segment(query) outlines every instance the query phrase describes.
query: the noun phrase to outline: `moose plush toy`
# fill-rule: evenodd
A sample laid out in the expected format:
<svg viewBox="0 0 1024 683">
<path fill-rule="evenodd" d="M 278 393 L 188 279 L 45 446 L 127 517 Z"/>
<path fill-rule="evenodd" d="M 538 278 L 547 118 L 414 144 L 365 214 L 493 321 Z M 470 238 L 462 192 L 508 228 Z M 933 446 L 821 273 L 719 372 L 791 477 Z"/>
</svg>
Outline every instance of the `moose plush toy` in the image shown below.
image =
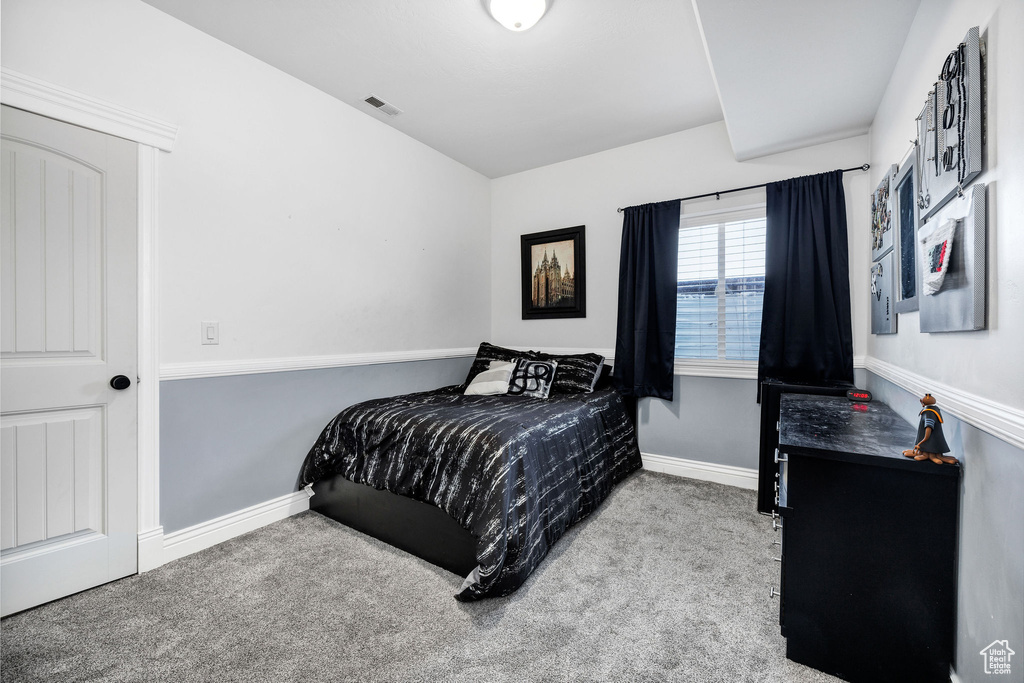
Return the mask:
<svg viewBox="0 0 1024 683">
<path fill-rule="evenodd" d="M 917 436 L 917 442 L 913 448 L 903 451 L 904 456 L 920 461 L 928 459 L 937 464 L 955 464 L 959 461 L 954 457 L 945 455 L 950 449 L 944 438 L 942 428 L 943 419 L 934 399 L 929 393 L 919 400 L 922 406 Z"/>
</svg>

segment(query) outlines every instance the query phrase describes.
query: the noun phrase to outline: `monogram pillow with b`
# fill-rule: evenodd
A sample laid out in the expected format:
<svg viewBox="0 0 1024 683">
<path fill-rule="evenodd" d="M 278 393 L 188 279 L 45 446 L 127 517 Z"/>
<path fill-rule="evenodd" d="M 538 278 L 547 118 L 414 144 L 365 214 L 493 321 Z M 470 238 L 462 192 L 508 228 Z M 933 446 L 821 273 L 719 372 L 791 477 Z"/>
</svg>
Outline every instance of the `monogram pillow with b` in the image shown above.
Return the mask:
<svg viewBox="0 0 1024 683">
<path fill-rule="evenodd" d="M 520 358 L 517 362 L 509 384 L 508 395 L 519 395 L 542 399 L 548 398 L 554 378 L 557 362 L 553 361 L 540 361 Z"/>
</svg>

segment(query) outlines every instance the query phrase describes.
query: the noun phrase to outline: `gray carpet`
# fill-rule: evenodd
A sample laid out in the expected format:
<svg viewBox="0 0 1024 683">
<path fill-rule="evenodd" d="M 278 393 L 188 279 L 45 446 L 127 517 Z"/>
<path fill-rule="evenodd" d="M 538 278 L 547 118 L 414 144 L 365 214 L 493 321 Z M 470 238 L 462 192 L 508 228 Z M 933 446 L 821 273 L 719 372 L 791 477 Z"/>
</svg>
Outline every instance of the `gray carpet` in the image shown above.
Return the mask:
<svg viewBox="0 0 1024 683">
<path fill-rule="evenodd" d="M 622 483 L 592 517 L 568 532 L 526 584 L 509 597 L 462 605 L 452 598 L 462 579 L 309 511 L 167 565 L 0 621 L 2 681 L 723 681 L 821 682 L 838 680 L 786 660 L 777 622 L 778 601 L 769 598 L 769 586 L 779 585 L 769 520 L 755 512 L 754 492 L 643 471 Z"/>
</svg>

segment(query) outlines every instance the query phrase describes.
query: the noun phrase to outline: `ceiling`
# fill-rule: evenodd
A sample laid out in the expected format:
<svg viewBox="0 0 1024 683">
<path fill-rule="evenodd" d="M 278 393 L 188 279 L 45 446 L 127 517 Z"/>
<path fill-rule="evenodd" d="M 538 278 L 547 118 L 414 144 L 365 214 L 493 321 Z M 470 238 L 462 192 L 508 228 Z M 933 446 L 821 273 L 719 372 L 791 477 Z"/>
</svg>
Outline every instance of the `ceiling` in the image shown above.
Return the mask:
<svg viewBox="0 0 1024 683">
<path fill-rule="evenodd" d="M 518 33 L 506 30 L 489 17 L 483 0 L 144 0 L 151 5 L 359 109 L 490 178 L 494 178 L 725 119 L 736 157 L 742 159 L 867 132 L 920 0 L 692 0 L 549 0 L 549 11 L 533 29 Z M 404 111 L 391 118 L 362 101 L 372 94 Z"/>
<path fill-rule="evenodd" d="M 921 0 L 694 0 L 734 152 L 739 161 L 809 145 L 867 133 Z"/>
</svg>

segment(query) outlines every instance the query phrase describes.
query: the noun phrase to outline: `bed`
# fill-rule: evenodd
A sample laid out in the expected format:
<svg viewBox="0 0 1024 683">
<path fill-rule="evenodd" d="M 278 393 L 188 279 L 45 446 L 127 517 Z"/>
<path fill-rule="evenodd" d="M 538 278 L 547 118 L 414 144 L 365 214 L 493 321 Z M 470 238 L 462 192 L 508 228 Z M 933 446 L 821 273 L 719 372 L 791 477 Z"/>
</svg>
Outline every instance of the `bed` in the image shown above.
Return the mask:
<svg viewBox="0 0 1024 683">
<path fill-rule="evenodd" d="M 508 395 L 464 395 L 466 384 L 418 393 L 369 401 L 346 408 L 327 424 L 305 459 L 299 483 L 313 486 L 311 508 L 465 577 L 456 599 L 467 601 L 509 594 L 523 583 L 567 529 L 594 511 L 617 483 L 642 466 L 633 425 L 620 395 L 611 388 L 579 393 L 553 393 L 545 399 Z"/>
</svg>

